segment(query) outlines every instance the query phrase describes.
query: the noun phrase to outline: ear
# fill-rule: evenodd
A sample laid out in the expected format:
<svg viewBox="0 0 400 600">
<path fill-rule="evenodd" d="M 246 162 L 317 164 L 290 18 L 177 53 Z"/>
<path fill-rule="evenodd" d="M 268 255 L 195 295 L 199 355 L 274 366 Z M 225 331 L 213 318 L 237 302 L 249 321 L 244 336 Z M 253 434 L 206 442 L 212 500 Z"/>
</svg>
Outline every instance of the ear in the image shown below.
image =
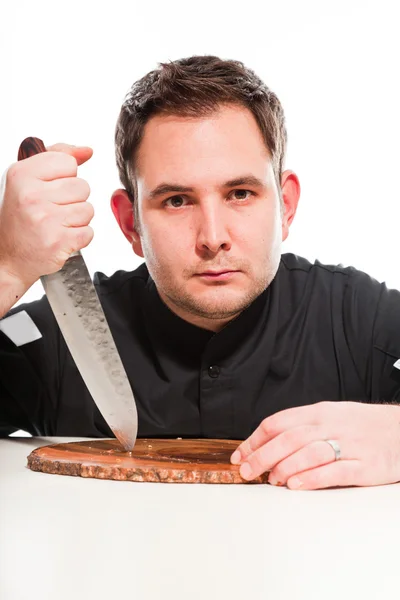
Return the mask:
<svg viewBox="0 0 400 600">
<path fill-rule="evenodd" d="M 111 208 L 115 218 L 122 232 L 131 245 L 136 255 L 143 257 L 144 256 L 141 244 L 141 239 L 135 228 L 133 205 L 126 190 L 122 189 L 118 189 L 112 194 L 111 201 Z"/>
<path fill-rule="evenodd" d="M 287 170 L 282 173 L 281 180 L 281 191 L 283 206 L 285 212 L 282 216 L 282 241 L 286 240 L 289 234 L 289 228 L 295 216 L 300 196 L 300 183 L 296 174 L 293 171 Z"/>
</svg>

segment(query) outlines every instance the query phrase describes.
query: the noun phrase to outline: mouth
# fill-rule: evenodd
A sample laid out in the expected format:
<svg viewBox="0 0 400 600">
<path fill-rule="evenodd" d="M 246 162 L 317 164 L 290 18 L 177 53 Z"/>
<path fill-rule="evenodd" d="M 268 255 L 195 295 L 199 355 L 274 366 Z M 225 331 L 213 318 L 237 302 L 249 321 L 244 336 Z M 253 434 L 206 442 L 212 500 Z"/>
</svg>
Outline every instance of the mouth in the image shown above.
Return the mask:
<svg viewBox="0 0 400 600">
<path fill-rule="evenodd" d="M 240 272 L 239 271 L 231 270 L 223 270 L 221 271 L 207 271 L 197 274 L 197 276 L 203 279 L 210 280 L 221 280 L 228 279 L 232 277 L 236 274 Z"/>
</svg>

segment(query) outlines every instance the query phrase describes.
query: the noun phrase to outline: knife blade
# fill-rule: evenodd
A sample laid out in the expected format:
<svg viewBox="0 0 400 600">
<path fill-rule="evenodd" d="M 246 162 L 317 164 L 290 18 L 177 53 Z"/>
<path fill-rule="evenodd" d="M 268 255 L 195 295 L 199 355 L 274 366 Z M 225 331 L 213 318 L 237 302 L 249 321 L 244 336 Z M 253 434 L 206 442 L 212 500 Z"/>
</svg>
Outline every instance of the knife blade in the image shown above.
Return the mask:
<svg viewBox="0 0 400 600">
<path fill-rule="evenodd" d="M 126 451 L 131 451 L 134 447 L 137 435 L 137 408 L 132 390 L 95 288 L 81 252 L 77 251 L 70 256 L 60 270 L 52 274 L 44 275 L 40 278 L 53 313 L 73 359 L 96 405 L 118 440 Z M 18 154 L 18 161 L 46 150 L 42 140 L 29 136 L 21 143 Z"/>
</svg>

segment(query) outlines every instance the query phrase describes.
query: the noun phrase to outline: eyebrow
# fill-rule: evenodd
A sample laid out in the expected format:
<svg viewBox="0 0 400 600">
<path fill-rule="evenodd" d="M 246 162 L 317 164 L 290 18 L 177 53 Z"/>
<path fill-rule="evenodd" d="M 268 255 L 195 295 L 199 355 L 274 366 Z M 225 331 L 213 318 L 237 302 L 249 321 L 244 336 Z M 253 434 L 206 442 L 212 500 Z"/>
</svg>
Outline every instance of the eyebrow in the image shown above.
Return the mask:
<svg viewBox="0 0 400 600">
<path fill-rule="evenodd" d="M 160 183 L 157 187 L 150 191 L 149 196 L 150 199 L 154 199 L 168 193 L 180 193 L 193 192 L 194 188 L 171 183 Z M 245 175 L 225 182 L 220 186 L 223 188 L 228 188 L 246 185 L 261 188 L 265 187 L 265 183 L 260 179 L 252 175 Z"/>
</svg>

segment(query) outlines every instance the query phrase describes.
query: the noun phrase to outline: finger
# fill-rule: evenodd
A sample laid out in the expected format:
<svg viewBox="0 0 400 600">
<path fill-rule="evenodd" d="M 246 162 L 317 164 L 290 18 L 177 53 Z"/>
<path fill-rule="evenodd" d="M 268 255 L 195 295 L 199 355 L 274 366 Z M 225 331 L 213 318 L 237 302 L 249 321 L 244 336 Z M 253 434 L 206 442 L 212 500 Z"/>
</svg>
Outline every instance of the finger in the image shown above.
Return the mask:
<svg viewBox="0 0 400 600">
<path fill-rule="evenodd" d="M 91 226 L 86 226 L 84 227 L 79 227 L 71 229 L 71 232 L 73 232 L 73 236 L 71 245 L 70 249 L 70 253 L 77 251 L 88 246 L 94 237 L 94 232 Z"/>
<path fill-rule="evenodd" d="M 326 431 L 322 430 L 320 426 L 315 426 L 301 426 L 284 432 L 262 446 L 247 456 L 241 465 L 240 472 L 243 478 L 250 480 L 272 469 L 283 460 L 292 455 L 312 442 L 319 441 L 326 439 Z M 330 447 L 328 443 L 324 445 Z"/>
<path fill-rule="evenodd" d="M 271 469 L 268 482 L 274 485 L 286 485 L 289 478 L 297 474 L 335 461 L 335 453 L 332 447 L 323 440 L 319 440 L 310 443 L 302 447 L 297 451 L 279 462 Z"/>
<path fill-rule="evenodd" d="M 50 151 L 34 155 L 20 161 L 12 166 L 10 171 L 11 175 L 18 175 L 23 169 L 23 175 L 44 181 L 50 181 L 61 178 L 68 177 L 76 177 L 78 165 L 75 157 L 69 154 L 60 152 Z"/>
<path fill-rule="evenodd" d="M 42 200 L 46 200 L 60 205 L 78 203 L 86 201 L 90 195 L 91 192 L 90 187 L 87 181 L 77 177 L 65 177 L 67 178 L 57 179 L 53 181 L 47 181 L 43 187 L 43 190 L 39 190 L 36 192 Z"/>
<path fill-rule="evenodd" d="M 63 143 L 57 143 L 46 147 L 47 151 L 61 152 L 72 155 L 76 159 L 78 166 L 82 164 L 91 158 L 93 154 L 93 148 L 86 146 L 76 146 Z"/>
<path fill-rule="evenodd" d="M 278 412 L 263 420 L 257 429 L 243 442 L 238 447 L 231 457 L 232 464 L 237 464 L 244 461 L 251 454 L 266 443 L 274 438 L 278 435 L 287 430 L 304 425 L 318 425 L 321 421 L 321 413 L 327 410 L 326 405 L 334 403 L 321 402 L 316 404 L 287 409 Z"/>
<path fill-rule="evenodd" d="M 287 486 L 289 489 L 312 490 L 334 487 L 374 485 L 374 483 L 363 483 L 365 480 L 361 461 L 357 460 L 343 460 L 341 459 L 332 463 L 325 465 L 299 473 L 288 479 Z"/>
<path fill-rule="evenodd" d="M 93 205 L 88 202 L 78 203 L 60 207 L 58 213 L 61 224 L 66 227 L 82 227 L 88 225 L 92 219 L 94 215 L 94 210 Z"/>
</svg>

